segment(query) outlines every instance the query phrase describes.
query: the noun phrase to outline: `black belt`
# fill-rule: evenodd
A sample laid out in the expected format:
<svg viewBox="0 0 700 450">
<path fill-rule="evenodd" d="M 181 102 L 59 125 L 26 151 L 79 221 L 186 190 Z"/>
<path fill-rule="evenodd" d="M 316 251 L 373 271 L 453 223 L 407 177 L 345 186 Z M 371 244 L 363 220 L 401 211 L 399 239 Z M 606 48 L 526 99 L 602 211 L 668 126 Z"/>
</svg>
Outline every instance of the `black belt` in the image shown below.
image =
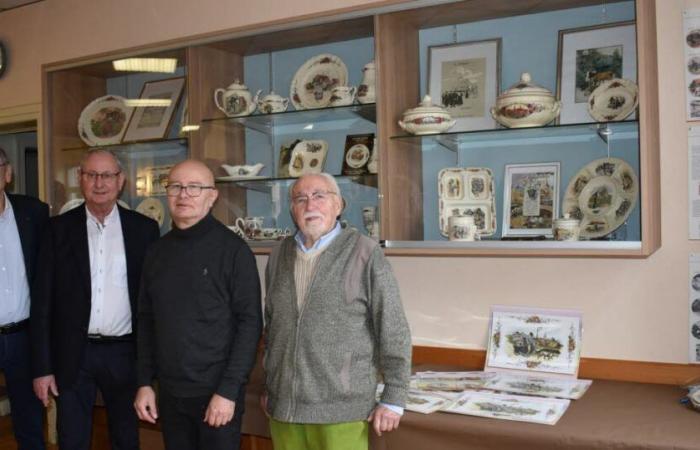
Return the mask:
<svg viewBox="0 0 700 450">
<path fill-rule="evenodd" d="M 15 322 L 0 326 L 0 335 L 12 334 L 20 331 L 28 327 L 29 323 L 29 319 L 26 319 L 19 322 Z"/>
<path fill-rule="evenodd" d="M 128 342 L 133 342 L 133 333 L 123 335 L 119 336 L 107 336 L 99 334 L 88 334 L 88 341 L 96 343 L 105 343 Z"/>
</svg>

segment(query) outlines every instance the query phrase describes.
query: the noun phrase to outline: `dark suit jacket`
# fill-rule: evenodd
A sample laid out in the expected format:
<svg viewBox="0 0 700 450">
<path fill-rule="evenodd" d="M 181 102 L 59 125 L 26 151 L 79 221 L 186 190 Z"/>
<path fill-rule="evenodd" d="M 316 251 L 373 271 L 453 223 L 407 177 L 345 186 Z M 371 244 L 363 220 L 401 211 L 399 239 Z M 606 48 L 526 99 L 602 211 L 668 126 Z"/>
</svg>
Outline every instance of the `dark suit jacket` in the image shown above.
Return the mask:
<svg viewBox="0 0 700 450">
<path fill-rule="evenodd" d="M 6 193 L 12 206 L 19 234 L 24 260 L 28 283 L 31 285 L 35 272 L 37 258 L 40 240 L 43 230 L 47 223 L 49 218 L 49 212 L 48 205 L 32 197 Z"/>
<path fill-rule="evenodd" d="M 32 285 L 31 325 L 32 357 L 34 377 L 54 374 L 59 388 L 72 386 L 76 379 L 86 345 L 91 307 L 91 279 L 85 205 L 59 216 L 53 217 L 43 236 L 40 250 L 37 275 Z M 132 314 L 132 330 L 137 330 L 135 322 L 142 264 L 147 249 L 159 236 L 159 230 L 156 222 L 138 213 L 119 207 L 126 259 L 128 288 Z"/>
</svg>

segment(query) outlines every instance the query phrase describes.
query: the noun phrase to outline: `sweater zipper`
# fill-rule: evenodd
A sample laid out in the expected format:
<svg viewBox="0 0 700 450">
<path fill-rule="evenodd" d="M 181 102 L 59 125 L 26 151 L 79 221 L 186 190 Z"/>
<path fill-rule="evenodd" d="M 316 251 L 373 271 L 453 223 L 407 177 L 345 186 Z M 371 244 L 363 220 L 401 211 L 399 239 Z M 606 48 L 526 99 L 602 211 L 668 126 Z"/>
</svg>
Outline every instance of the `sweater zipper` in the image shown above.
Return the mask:
<svg viewBox="0 0 700 450">
<path fill-rule="evenodd" d="M 292 414 L 292 410 L 296 413 L 296 406 L 295 402 L 297 382 L 297 365 L 299 342 L 299 332 L 301 319 L 308 302 L 309 293 L 312 292 L 311 288 L 313 285 L 317 274 L 320 261 L 317 261 L 314 271 L 305 296 L 304 301 L 300 310 L 298 310 L 298 315 L 296 324 L 295 337 L 292 379 L 292 393 L 287 416 L 289 421 L 291 422 L 293 417 Z M 298 303 L 295 302 L 295 308 L 298 308 Z M 319 258 L 323 256 L 322 254 Z"/>
</svg>

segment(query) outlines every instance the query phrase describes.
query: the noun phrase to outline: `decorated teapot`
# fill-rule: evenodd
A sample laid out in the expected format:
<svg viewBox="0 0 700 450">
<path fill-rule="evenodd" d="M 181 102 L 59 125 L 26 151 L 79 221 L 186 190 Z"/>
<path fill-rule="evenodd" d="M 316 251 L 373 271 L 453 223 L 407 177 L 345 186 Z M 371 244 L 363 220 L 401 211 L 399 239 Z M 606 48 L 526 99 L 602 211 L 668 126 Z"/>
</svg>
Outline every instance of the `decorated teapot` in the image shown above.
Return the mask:
<svg viewBox="0 0 700 450">
<path fill-rule="evenodd" d="M 357 101 L 362 104 L 372 103 L 376 101 L 375 81 L 376 75 L 376 68 L 374 60 L 372 60 L 363 67 L 363 79 L 357 91 Z"/>
<path fill-rule="evenodd" d="M 253 97 L 246 86 L 237 79 L 225 89 L 221 88 L 216 89 L 214 93 L 214 100 L 217 107 L 229 117 L 237 117 L 250 115 L 255 111 L 257 103 L 261 90 Z"/>
<path fill-rule="evenodd" d="M 257 106 L 260 112 L 266 114 L 282 112 L 286 111 L 289 103 L 289 99 L 281 96 L 277 94 L 272 90 L 268 95 L 266 95 L 257 101 Z"/>
</svg>

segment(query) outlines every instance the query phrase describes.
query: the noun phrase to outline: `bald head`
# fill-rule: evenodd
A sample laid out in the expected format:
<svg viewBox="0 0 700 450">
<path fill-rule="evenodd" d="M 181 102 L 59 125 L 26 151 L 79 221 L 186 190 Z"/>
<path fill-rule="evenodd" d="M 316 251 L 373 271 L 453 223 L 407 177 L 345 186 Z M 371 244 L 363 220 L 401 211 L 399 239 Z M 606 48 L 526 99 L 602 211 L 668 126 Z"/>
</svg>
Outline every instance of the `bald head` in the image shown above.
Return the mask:
<svg viewBox="0 0 700 450">
<path fill-rule="evenodd" d="M 170 188 L 168 194 L 168 205 L 174 224 L 180 229 L 188 228 L 194 225 L 207 216 L 218 196 L 218 192 L 214 185 L 214 176 L 211 170 L 202 162 L 194 160 L 186 160 L 174 166 L 171 170 L 168 177 L 168 184 Z"/>
</svg>

